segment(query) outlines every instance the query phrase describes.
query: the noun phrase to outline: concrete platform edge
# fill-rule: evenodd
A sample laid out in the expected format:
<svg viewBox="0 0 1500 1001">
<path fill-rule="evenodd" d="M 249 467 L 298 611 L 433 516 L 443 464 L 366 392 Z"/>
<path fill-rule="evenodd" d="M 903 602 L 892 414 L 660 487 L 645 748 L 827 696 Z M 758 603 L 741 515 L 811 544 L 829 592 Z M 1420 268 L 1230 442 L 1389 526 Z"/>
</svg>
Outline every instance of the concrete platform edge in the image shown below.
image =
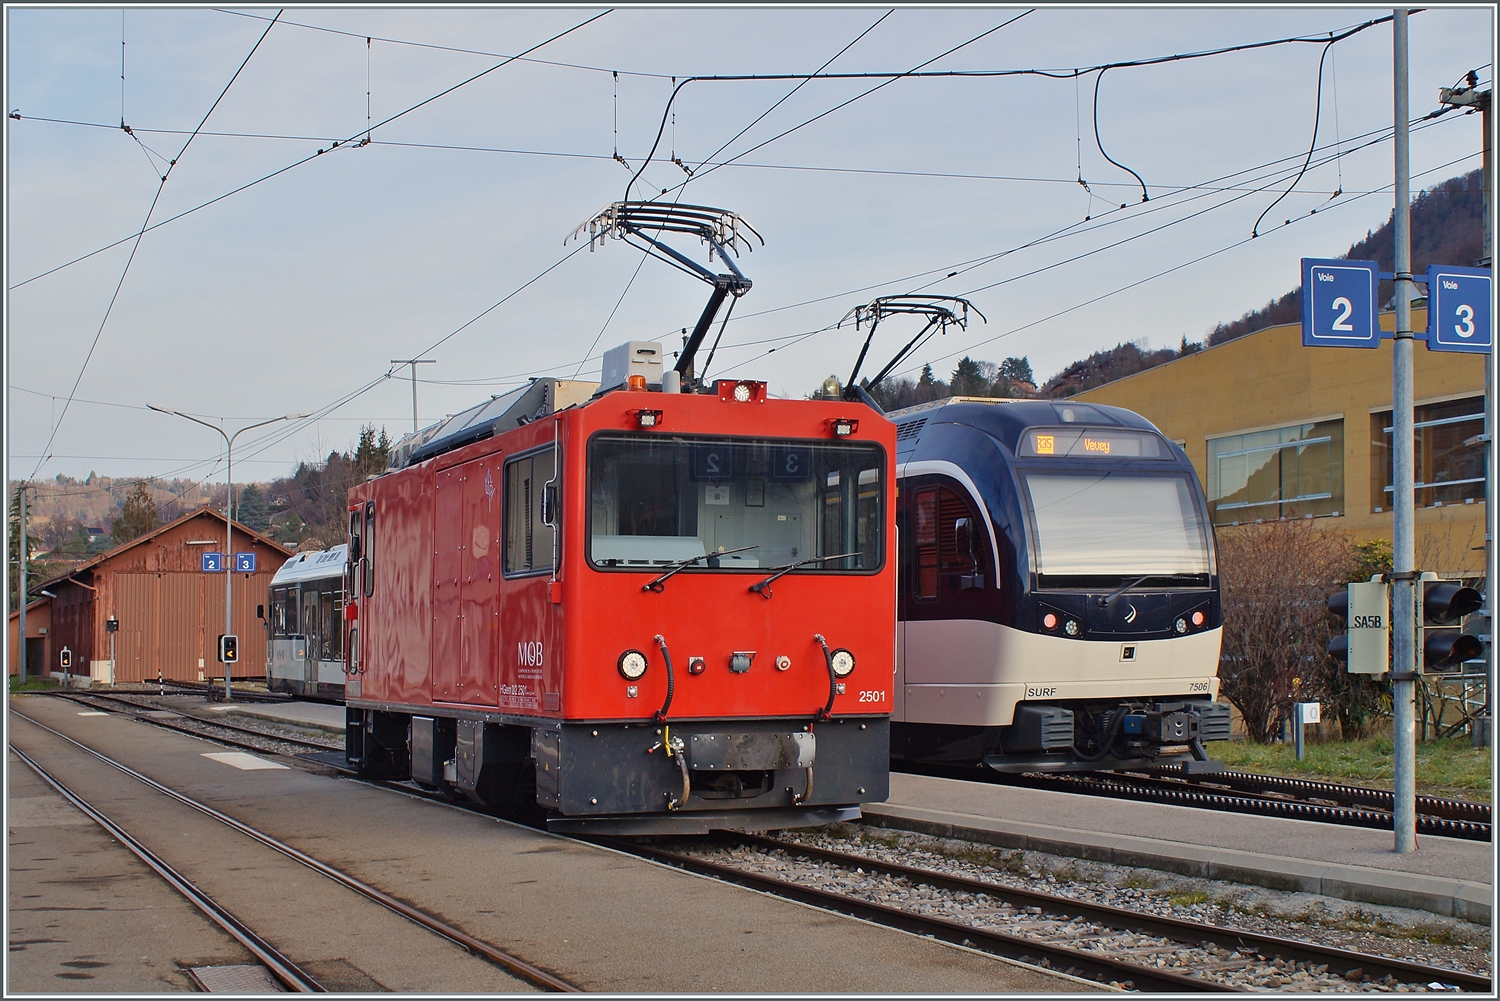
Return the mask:
<svg viewBox="0 0 1500 1001">
<path fill-rule="evenodd" d="M 1096 833 L 888 804 L 865 804 L 863 822 L 869 825 L 1126 866 L 1149 868 L 1185 875 L 1322 895 L 1351 901 L 1416 909 L 1488 926 L 1492 920 L 1494 889 L 1487 884 L 1212 848 L 1124 835 Z"/>
</svg>

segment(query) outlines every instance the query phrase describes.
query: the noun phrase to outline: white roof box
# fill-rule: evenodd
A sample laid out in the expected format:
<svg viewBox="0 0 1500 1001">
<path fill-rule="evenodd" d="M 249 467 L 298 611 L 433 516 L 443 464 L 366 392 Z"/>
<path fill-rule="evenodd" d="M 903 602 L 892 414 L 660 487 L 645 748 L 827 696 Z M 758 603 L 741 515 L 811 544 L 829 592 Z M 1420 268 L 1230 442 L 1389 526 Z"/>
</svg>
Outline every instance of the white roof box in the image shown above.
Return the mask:
<svg viewBox="0 0 1500 1001">
<path fill-rule="evenodd" d="M 602 374 L 599 391 L 606 392 L 626 385 L 631 375 L 643 375 L 648 387 L 659 389 L 663 380 L 664 364 L 664 353 L 662 345 L 657 342 L 631 341 L 606 351 L 603 357 Z"/>
</svg>

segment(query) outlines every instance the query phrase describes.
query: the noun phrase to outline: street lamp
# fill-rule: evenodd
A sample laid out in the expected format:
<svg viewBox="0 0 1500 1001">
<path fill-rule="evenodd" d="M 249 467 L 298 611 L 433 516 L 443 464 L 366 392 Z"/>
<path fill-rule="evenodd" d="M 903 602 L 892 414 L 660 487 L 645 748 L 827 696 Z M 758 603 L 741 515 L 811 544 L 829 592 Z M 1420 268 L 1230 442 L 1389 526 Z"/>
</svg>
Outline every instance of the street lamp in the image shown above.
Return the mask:
<svg viewBox="0 0 1500 1001">
<path fill-rule="evenodd" d="M 289 414 L 248 425 L 239 429 L 232 436 L 218 426 L 187 414 L 147 403 L 148 408 L 155 411 L 180 417 L 209 428 L 220 434 L 226 440 L 226 542 L 224 571 L 226 576 L 225 599 L 225 635 L 232 635 L 232 599 L 233 555 L 232 530 L 233 520 L 232 463 L 232 448 L 234 440 L 245 431 L 282 421 L 308 417 L 311 413 Z M 225 701 L 232 701 L 231 674 L 230 664 L 225 663 Z"/>
</svg>

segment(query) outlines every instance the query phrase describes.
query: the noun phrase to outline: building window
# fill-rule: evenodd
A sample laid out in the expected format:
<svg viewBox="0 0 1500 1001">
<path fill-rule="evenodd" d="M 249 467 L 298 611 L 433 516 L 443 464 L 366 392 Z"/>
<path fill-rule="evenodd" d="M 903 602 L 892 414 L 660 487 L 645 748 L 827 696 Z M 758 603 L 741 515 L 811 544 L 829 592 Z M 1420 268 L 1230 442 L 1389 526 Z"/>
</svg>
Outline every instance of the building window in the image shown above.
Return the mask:
<svg viewBox="0 0 1500 1001">
<path fill-rule="evenodd" d="M 1214 438 L 1207 441 L 1208 494 L 1214 525 L 1233 525 L 1288 518 L 1338 516 L 1344 512 L 1344 422 L 1339 419 Z"/>
<path fill-rule="evenodd" d="M 1435 507 L 1483 502 L 1485 494 L 1485 443 L 1475 439 L 1483 433 L 1483 397 L 1478 396 L 1414 407 L 1414 461 L 1415 503 L 1416 507 Z M 1379 512 L 1391 509 L 1393 492 L 1392 410 L 1371 414 L 1372 476 L 1372 511 Z"/>
</svg>

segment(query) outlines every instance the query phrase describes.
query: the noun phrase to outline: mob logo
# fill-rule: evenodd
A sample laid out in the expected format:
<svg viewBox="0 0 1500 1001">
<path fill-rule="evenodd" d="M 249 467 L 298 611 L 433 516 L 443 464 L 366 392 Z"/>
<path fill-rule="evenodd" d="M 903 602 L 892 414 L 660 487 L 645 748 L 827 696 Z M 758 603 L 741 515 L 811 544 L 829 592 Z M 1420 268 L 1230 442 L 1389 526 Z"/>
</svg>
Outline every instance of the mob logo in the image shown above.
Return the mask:
<svg viewBox="0 0 1500 1001">
<path fill-rule="evenodd" d="M 544 644 L 538 640 L 529 642 L 518 642 L 517 646 L 518 654 L 518 666 L 537 667 L 542 666 L 544 659 Z"/>
</svg>

